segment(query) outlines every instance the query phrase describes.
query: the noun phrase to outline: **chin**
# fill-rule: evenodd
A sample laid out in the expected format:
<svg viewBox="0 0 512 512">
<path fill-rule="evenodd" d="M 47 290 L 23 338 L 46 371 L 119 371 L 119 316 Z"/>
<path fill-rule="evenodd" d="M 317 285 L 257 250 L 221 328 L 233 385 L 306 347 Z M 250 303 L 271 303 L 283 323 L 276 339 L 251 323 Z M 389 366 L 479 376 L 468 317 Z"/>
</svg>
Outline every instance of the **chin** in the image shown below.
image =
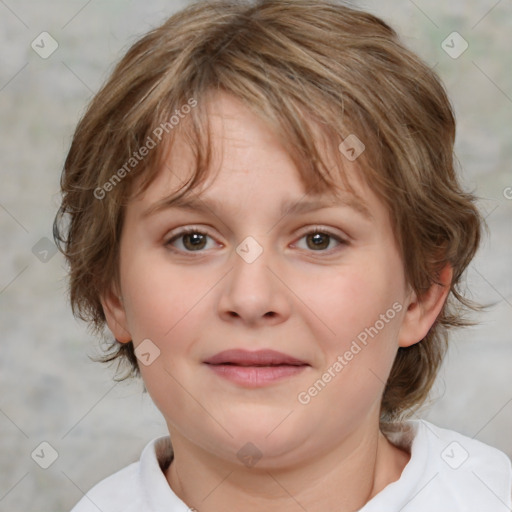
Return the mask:
<svg viewBox="0 0 512 512">
<path fill-rule="evenodd" d="M 282 420 L 287 416 L 282 414 L 278 417 L 270 416 L 264 419 L 254 416 L 250 418 L 246 417 L 244 422 L 239 421 L 230 423 L 229 430 L 233 438 L 224 437 L 224 443 L 217 441 L 217 446 L 222 448 L 225 453 L 231 459 L 234 452 L 238 461 L 245 464 L 246 459 L 254 461 L 259 468 L 276 468 L 288 465 L 304 450 L 307 439 L 312 437 L 307 432 L 303 424 L 298 424 L 292 418 L 293 412 L 288 419 Z"/>
</svg>

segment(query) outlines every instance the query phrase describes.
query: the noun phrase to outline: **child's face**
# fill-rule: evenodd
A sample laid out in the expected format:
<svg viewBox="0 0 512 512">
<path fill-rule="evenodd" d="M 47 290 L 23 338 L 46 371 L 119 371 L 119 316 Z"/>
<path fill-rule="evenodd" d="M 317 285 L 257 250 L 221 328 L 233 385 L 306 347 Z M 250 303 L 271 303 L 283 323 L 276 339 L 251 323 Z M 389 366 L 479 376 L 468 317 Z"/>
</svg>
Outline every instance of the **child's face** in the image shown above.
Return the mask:
<svg viewBox="0 0 512 512">
<path fill-rule="evenodd" d="M 378 423 L 381 396 L 398 347 L 418 341 L 407 322 L 411 294 L 406 284 L 403 267 L 386 208 L 357 177 L 357 166 L 347 161 L 346 169 L 366 206 L 368 216 L 349 203 L 356 201 L 347 194 L 333 207 L 297 213 L 281 214 L 282 203 L 290 201 L 302 204 L 314 199 L 302 186 L 296 167 L 264 123 L 230 96 L 219 96 L 212 108 L 213 149 L 224 152 L 218 175 L 210 176 L 200 205 L 215 200 L 218 205 L 201 211 L 167 207 L 145 216 L 150 208 L 180 187 L 192 166 L 192 157 L 185 147 L 177 144 L 165 167 L 143 195 L 128 205 L 122 234 L 120 264 L 120 303 L 107 298 L 108 324 L 120 342 L 132 339 L 136 348 L 147 339 L 142 351 L 151 362 L 159 348 L 160 354 L 150 365 L 139 364 L 147 389 L 167 421 L 174 443 L 184 442 L 231 460 L 248 441 L 265 455 L 259 464 L 293 463 L 330 450 L 348 438 L 356 442 Z M 302 362 L 302 366 L 252 367 L 206 364 L 215 354 L 232 349 L 248 351 L 274 350 Z M 190 226 L 203 235 L 178 237 L 179 230 Z M 250 236 L 247 246 L 240 243 Z"/>
</svg>

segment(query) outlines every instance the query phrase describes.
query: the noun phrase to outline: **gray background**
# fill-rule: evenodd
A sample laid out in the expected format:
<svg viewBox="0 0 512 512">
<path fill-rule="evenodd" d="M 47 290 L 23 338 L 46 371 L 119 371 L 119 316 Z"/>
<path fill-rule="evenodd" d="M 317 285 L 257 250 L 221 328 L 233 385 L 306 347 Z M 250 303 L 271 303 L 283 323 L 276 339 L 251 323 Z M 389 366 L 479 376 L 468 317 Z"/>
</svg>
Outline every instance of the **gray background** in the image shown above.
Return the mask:
<svg viewBox="0 0 512 512">
<path fill-rule="evenodd" d="M 136 459 L 147 441 L 166 432 L 164 423 L 138 382 L 114 384 L 110 369 L 87 359 L 99 351 L 99 344 L 71 314 L 66 298 L 65 270 L 62 255 L 43 252 L 53 247 L 40 239 L 51 238 L 51 225 L 58 203 L 58 180 L 72 132 L 89 99 L 108 75 L 114 63 L 137 37 L 189 2 L 155 0 L 133 1 L 108 0 L 39 2 L 20 0 L 0 0 L 0 235 L 0 323 L 2 333 L 0 363 L 0 511 L 68 511 L 94 483 Z M 466 186 L 476 191 L 490 227 L 490 234 L 468 273 L 468 284 L 473 298 L 496 305 L 479 318 L 479 326 L 453 334 L 452 347 L 432 396 L 435 403 L 421 414 L 428 419 L 498 447 L 512 457 L 512 349 L 510 332 L 512 311 L 511 246 L 512 200 L 505 198 L 507 187 L 512 187 L 512 175 L 510 171 L 512 110 L 511 1 L 481 1 L 388 1 L 353 2 L 382 16 L 400 32 L 404 41 L 438 71 L 447 86 L 458 117 L 457 155 L 464 169 Z M 31 47 L 31 43 L 42 31 L 48 31 L 60 46 L 48 59 L 42 59 Z M 470 47 L 456 60 L 442 50 L 442 41 L 453 31 L 460 32 Z M 43 440 L 51 444 L 59 456 L 48 469 L 42 469 L 30 456 Z"/>
</svg>

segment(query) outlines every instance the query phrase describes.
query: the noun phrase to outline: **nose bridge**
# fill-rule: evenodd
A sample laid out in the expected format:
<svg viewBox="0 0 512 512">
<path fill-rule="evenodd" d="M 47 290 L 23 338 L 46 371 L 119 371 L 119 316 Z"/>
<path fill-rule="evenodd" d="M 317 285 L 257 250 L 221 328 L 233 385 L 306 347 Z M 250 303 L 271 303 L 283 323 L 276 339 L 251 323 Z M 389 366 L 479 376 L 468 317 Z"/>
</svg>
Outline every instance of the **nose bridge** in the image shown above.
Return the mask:
<svg viewBox="0 0 512 512">
<path fill-rule="evenodd" d="M 247 236 L 236 247 L 232 257 L 233 267 L 223 290 L 219 305 L 221 314 L 240 317 L 245 320 L 252 323 L 266 317 L 287 316 L 289 308 L 282 287 L 269 268 L 272 268 L 272 250 L 268 244 L 264 246 L 265 241 L 270 239 L 262 237 L 258 240 L 253 236 Z"/>
<path fill-rule="evenodd" d="M 233 262 L 234 266 L 231 277 L 231 292 L 241 295 L 237 299 L 239 302 L 241 298 L 263 301 L 268 300 L 269 288 L 273 288 L 271 282 L 272 274 L 266 266 L 271 264 L 270 257 L 271 250 L 267 243 L 264 248 L 265 241 L 259 236 L 259 241 L 253 236 L 248 236 L 236 246 L 233 256 Z"/>
</svg>

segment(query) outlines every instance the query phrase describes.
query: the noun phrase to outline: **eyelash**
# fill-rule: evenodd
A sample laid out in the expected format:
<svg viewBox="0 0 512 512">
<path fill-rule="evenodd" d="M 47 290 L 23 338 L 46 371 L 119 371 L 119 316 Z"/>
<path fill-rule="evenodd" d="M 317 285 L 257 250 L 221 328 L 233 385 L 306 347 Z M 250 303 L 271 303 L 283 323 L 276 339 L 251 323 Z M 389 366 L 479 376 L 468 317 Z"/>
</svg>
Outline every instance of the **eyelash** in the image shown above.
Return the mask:
<svg viewBox="0 0 512 512">
<path fill-rule="evenodd" d="M 199 256 L 203 254 L 205 250 L 203 249 L 196 251 L 181 250 L 173 247 L 172 243 L 186 235 L 191 234 L 196 234 L 205 235 L 213 239 L 214 237 L 207 231 L 202 228 L 200 229 L 196 227 L 189 227 L 181 230 L 174 234 L 171 238 L 166 241 L 164 245 L 174 252 L 183 253 L 194 256 Z M 337 241 L 339 245 L 337 246 L 345 246 L 349 244 L 347 239 L 343 238 L 327 229 L 320 226 L 316 226 L 304 232 L 300 236 L 299 240 L 309 235 L 316 234 L 320 234 L 325 235 Z M 329 250 L 308 250 L 308 252 L 317 253 L 325 253 L 330 254 L 337 249 L 331 249 Z"/>
</svg>

